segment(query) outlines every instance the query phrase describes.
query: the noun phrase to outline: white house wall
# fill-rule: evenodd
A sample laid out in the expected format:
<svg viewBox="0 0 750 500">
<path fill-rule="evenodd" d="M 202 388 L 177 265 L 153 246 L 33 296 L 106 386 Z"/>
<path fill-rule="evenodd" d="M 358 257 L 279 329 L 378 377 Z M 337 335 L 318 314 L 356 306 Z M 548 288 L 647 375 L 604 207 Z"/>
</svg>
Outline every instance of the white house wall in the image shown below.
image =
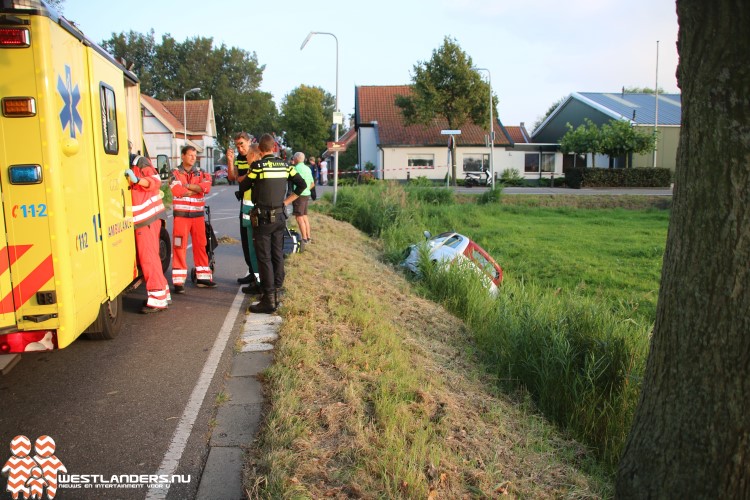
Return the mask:
<svg viewBox="0 0 750 500">
<path fill-rule="evenodd" d="M 368 162 L 375 166 L 376 171 L 382 171 L 381 158 L 380 151 L 377 145 L 377 136 L 375 127 L 360 127 L 358 130 L 358 143 L 360 163 L 363 167 L 367 165 Z M 382 178 L 379 174 L 375 177 Z"/>
<path fill-rule="evenodd" d="M 173 146 L 174 142 L 172 132 L 160 121 L 155 117 L 145 108 L 143 108 L 143 128 L 144 138 L 152 163 L 156 166 L 156 157 L 161 154 L 166 155 L 170 158 L 170 165 L 175 166 L 179 161 L 179 154 Z"/>
<path fill-rule="evenodd" d="M 434 180 L 442 180 L 449 170 L 448 147 L 423 147 L 391 148 L 387 147 L 383 149 L 384 166 L 382 170 L 383 178 L 391 180 L 405 180 L 409 178 L 425 177 Z M 524 173 L 526 152 L 507 149 L 500 147 L 494 147 L 494 168 L 496 178 L 500 178 L 505 170 L 515 169 L 522 176 L 532 179 L 539 178 L 539 173 Z M 460 179 L 464 178 L 463 161 L 464 155 L 476 155 L 489 154 L 489 148 L 465 147 L 457 147 L 456 175 Z M 408 167 L 408 159 L 410 155 L 433 155 L 434 161 L 434 168 L 417 167 Z M 562 175 L 562 154 L 555 154 L 555 176 Z M 545 172 L 544 176 L 549 178 L 550 174 Z"/>
</svg>

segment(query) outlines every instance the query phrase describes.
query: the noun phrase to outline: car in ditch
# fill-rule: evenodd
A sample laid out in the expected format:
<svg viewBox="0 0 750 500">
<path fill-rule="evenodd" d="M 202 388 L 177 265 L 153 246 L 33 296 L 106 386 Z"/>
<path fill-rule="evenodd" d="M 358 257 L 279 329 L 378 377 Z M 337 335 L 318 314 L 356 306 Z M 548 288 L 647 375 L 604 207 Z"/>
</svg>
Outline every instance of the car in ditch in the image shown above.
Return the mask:
<svg viewBox="0 0 750 500">
<path fill-rule="evenodd" d="M 446 264 L 461 263 L 468 263 L 471 269 L 475 270 L 492 295 L 496 294 L 504 276 L 501 266 L 480 246 L 468 237 L 456 232 L 443 232 L 433 237 L 428 230 L 423 233 L 427 241 L 409 246 L 405 252 L 405 257 L 401 264 L 405 268 L 416 275 L 420 274 L 419 266 L 420 254 L 420 249 L 424 248 L 428 253 L 430 262 Z"/>
</svg>

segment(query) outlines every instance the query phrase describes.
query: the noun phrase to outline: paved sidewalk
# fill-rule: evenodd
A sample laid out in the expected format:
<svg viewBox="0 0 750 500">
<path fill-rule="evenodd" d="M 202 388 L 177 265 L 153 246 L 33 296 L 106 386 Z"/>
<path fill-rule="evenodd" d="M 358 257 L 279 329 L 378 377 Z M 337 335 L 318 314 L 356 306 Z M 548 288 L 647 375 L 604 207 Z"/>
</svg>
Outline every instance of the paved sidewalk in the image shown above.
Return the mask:
<svg viewBox="0 0 750 500">
<path fill-rule="evenodd" d="M 242 329 L 241 339 L 242 345 L 241 352 L 235 354 L 229 376 L 225 382 L 223 389 L 229 400 L 219 406 L 216 417 L 216 424 L 211 434 L 209 454 L 201 478 L 196 499 L 202 500 L 213 500 L 219 498 L 226 500 L 241 500 L 246 498 L 242 485 L 242 471 L 245 460 L 243 449 L 251 445 L 258 430 L 262 415 L 263 399 L 262 387 L 256 376 L 273 362 L 273 342 L 278 339 L 278 329 L 282 320 L 280 316 L 264 314 L 248 314 Z"/>
</svg>

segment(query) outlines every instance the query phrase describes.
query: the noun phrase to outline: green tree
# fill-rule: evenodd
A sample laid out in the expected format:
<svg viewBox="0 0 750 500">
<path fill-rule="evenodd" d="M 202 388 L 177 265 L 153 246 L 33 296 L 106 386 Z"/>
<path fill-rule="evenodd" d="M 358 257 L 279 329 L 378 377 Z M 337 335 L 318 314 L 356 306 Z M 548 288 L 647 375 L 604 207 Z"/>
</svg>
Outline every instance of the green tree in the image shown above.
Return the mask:
<svg viewBox="0 0 750 500">
<path fill-rule="evenodd" d="M 639 401 L 617 474 L 615 497 L 623 499 L 664 498 L 735 499 L 750 497 L 750 282 L 750 197 L 747 190 L 750 185 L 750 115 L 747 102 L 750 74 L 748 70 L 750 8 L 733 0 L 677 0 L 679 66 L 676 74 L 682 94 L 682 119 L 675 174 L 675 186 L 655 322 Z"/>
<path fill-rule="evenodd" d="M 156 45 L 153 28 L 149 33 L 145 34 L 139 33 L 131 30 L 127 33 L 123 32 L 119 34 L 112 33 L 111 38 L 102 42 L 101 45 L 104 49 L 116 57 L 125 59 L 126 63 L 133 63 L 133 70 L 139 77 L 142 92 L 148 95 L 155 95 L 153 78 L 154 76 L 154 64 L 156 52 Z"/>
<path fill-rule="evenodd" d="M 637 87 L 624 87 L 622 92 L 626 94 L 631 93 L 637 93 L 654 94 L 654 89 L 647 87 Z M 665 92 L 662 87 L 658 89 L 659 94 L 663 94 Z"/>
<path fill-rule="evenodd" d="M 212 38 L 197 37 L 179 42 L 166 33 L 160 43 L 155 42 L 153 30 L 145 35 L 134 32 L 115 34 L 108 40 L 103 41 L 101 45 L 115 56 L 134 62 L 134 71 L 141 81 L 142 92 L 161 100 L 182 100 L 185 90 L 199 86 L 201 90 L 197 97 L 204 98 L 213 97 L 217 129 L 217 141 L 223 145 L 229 142 L 235 132 L 245 130 L 257 134 L 271 130 L 276 121 L 277 113 L 270 93 L 258 91 L 265 66 L 258 63 L 256 54 L 234 47 L 228 48 L 224 44 L 215 48 Z"/>
<path fill-rule="evenodd" d="M 601 136 L 599 128 L 590 119 L 586 118 L 583 123 L 574 129 L 570 123 L 566 123 L 568 131 L 560 140 L 561 149 L 563 153 L 577 153 L 574 157 L 574 166 L 578 154 L 583 154 L 592 153 L 594 159 L 597 153 L 601 152 Z"/>
<path fill-rule="evenodd" d="M 326 148 L 326 142 L 333 139 L 333 134 L 331 128 L 331 119 L 335 104 L 333 96 L 319 87 L 312 87 L 301 85 L 290 92 L 282 101 L 281 108 L 280 126 L 286 133 L 286 140 L 289 147 L 294 151 L 311 152 L 316 156 Z"/>
<path fill-rule="evenodd" d="M 486 97 L 490 88 L 477 71 L 472 69 L 473 65 L 472 59 L 460 47 L 455 40 L 445 36 L 442 46 L 433 51 L 430 61 L 417 63 L 413 68 L 411 96 L 397 96 L 395 103 L 401 109 L 406 124 L 435 124 L 435 119 L 440 117 L 446 120 L 449 129 L 459 129 L 469 121 L 479 125 L 488 121 L 489 110 L 486 104 Z M 456 186 L 456 156 L 454 147 L 452 154 L 452 171 L 453 185 Z M 496 98 L 493 96 L 493 106 L 496 106 Z"/>
<path fill-rule="evenodd" d="M 632 126 L 629 122 L 620 120 L 613 120 L 608 123 L 603 124 L 600 130 L 601 139 L 599 151 L 609 156 L 610 164 L 611 169 L 616 158 L 624 156 L 626 160 L 626 167 L 630 167 L 631 157 L 633 153 L 645 153 L 653 151 L 655 144 L 655 138 L 653 133 L 645 133 Z"/>
</svg>

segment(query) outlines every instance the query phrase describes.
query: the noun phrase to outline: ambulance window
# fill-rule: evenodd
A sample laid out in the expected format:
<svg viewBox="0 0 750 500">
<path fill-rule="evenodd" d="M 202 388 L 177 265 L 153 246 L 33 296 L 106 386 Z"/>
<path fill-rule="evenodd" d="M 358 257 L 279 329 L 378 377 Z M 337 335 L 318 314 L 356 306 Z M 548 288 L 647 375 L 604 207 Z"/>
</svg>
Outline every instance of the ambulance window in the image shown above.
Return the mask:
<svg viewBox="0 0 750 500">
<path fill-rule="evenodd" d="M 113 89 L 102 84 L 100 94 L 101 100 L 102 126 L 104 149 L 107 154 L 117 154 L 119 150 L 115 96 Z"/>
</svg>

